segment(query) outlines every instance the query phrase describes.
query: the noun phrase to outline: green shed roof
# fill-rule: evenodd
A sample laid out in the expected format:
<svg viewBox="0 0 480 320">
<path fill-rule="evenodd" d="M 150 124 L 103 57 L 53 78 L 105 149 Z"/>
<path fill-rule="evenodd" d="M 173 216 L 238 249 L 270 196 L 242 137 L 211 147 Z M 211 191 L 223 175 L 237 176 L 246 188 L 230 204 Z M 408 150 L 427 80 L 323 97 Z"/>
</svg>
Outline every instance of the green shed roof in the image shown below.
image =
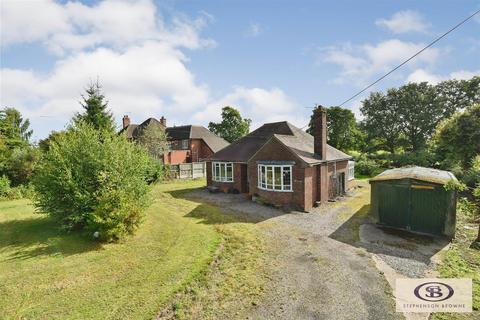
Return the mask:
<svg viewBox="0 0 480 320">
<path fill-rule="evenodd" d="M 373 178 L 368 181 L 373 182 L 391 180 L 410 179 L 414 179 L 433 183 L 442 184 L 446 184 L 448 181 L 453 179 L 456 180 L 456 178 L 451 172 L 429 168 L 416 166 L 410 166 L 412 167 L 407 167 L 391 169 L 385 171 Z"/>
</svg>

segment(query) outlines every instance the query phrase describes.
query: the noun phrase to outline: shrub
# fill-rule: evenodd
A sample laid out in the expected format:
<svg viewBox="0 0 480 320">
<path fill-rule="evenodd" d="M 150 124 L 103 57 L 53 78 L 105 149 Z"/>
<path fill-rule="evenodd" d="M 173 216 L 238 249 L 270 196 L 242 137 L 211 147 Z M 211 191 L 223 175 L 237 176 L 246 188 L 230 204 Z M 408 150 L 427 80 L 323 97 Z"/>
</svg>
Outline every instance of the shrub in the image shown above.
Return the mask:
<svg viewBox="0 0 480 320">
<path fill-rule="evenodd" d="M 164 165 L 158 160 L 154 158 L 150 157 L 149 160 L 147 168 L 146 179 L 147 183 L 151 184 L 152 183 L 163 180 L 165 178 L 164 169 Z"/>
<path fill-rule="evenodd" d="M 360 158 L 355 164 L 355 172 L 361 175 L 365 175 L 370 176 L 374 175 L 375 173 L 379 171 L 380 167 L 374 160 L 372 160 L 365 158 Z"/>
<path fill-rule="evenodd" d="M 474 187 L 478 184 L 480 183 L 480 155 L 475 156 L 472 161 L 472 166 L 461 176 L 462 180 L 469 186 L 473 188 Z"/>
<path fill-rule="evenodd" d="M 412 165 L 419 166 L 427 167 L 431 167 L 435 165 L 435 156 L 427 150 L 421 150 L 423 151 L 410 152 L 406 152 L 399 154 L 395 154 L 391 155 L 392 164 L 396 167 L 400 167 Z"/>
<path fill-rule="evenodd" d="M 11 189 L 10 184 L 10 180 L 5 176 L 0 176 L 0 196 L 1 198 L 8 197 L 8 196 L 10 193 Z"/>
<path fill-rule="evenodd" d="M 148 192 L 147 177 L 150 160 L 144 149 L 129 142 L 124 137 L 105 131 L 98 131 L 89 125 L 79 122 L 69 128 L 64 135 L 60 136 L 51 143 L 49 149 L 43 156 L 38 165 L 33 181 L 36 193 L 34 203 L 39 211 L 51 215 L 65 230 L 84 229 L 95 233 L 101 240 L 111 241 L 120 239 L 127 235 L 132 234 L 139 225 L 142 219 L 142 212 L 148 202 Z"/>
<path fill-rule="evenodd" d="M 6 174 L 9 178 L 13 186 L 28 184 L 34 171 L 35 166 L 40 156 L 39 150 L 31 147 L 21 147 L 13 149 L 5 164 L 4 170 Z"/>
</svg>

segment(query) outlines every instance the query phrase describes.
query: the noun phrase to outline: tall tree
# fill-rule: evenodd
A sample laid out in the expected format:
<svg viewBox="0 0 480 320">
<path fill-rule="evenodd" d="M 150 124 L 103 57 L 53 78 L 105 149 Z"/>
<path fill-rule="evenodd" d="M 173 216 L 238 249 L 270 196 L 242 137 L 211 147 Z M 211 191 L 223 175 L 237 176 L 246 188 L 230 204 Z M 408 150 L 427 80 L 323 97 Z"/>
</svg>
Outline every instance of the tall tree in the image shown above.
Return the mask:
<svg viewBox="0 0 480 320">
<path fill-rule="evenodd" d="M 33 132 L 29 127 L 30 123 L 28 119 L 23 119 L 20 112 L 14 108 L 5 108 L 0 111 L 0 136 L 4 144 L 8 149 L 12 149 L 18 147 L 25 146 L 29 144 L 29 140 Z"/>
<path fill-rule="evenodd" d="M 388 93 L 397 111 L 400 128 L 406 140 L 408 146 L 412 151 L 416 151 L 423 149 L 428 139 L 430 138 L 439 122 L 443 117 L 442 107 L 435 98 L 435 88 L 424 81 L 423 83 L 410 83 L 397 89 L 391 89 Z"/>
<path fill-rule="evenodd" d="M 249 128 L 251 123 L 251 119 L 244 119 L 238 110 L 229 106 L 225 106 L 222 110 L 222 121 L 219 123 L 210 122 L 208 126 L 209 130 L 214 133 L 231 143 L 239 139 L 243 136 L 249 133 Z"/>
<path fill-rule="evenodd" d="M 326 108 L 327 116 L 327 141 L 332 146 L 343 151 L 352 150 L 356 148 L 356 139 L 358 138 L 359 134 L 354 114 L 351 110 L 335 106 L 334 107 Z M 312 114 L 307 132 L 312 134 L 313 130 L 313 116 Z"/>
<path fill-rule="evenodd" d="M 169 150 L 169 144 L 167 139 L 167 135 L 164 129 L 154 124 L 151 124 L 145 128 L 140 134 L 139 143 L 145 147 L 147 151 L 153 158 L 157 159 L 161 159 L 164 153 Z"/>
<path fill-rule="evenodd" d="M 115 129 L 115 125 L 112 113 L 107 110 L 108 102 L 105 98 L 102 92 L 102 88 L 98 81 L 96 82 L 92 82 L 86 89 L 86 95 L 82 95 L 83 101 L 80 103 L 85 112 L 76 114 L 73 120 L 77 123 L 81 121 L 91 125 L 94 128 L 98 130 L 106 130 L 112 133 Z"/>
<path fill-rule="evenodd" d="M 450 163 L 459 161 L 464 169 L 469 168 L 474 157 L 480 153 L 480 104 L 478 104 L 466 109 L 466 111 L 457 113 L 440 123 L 434 136 L 434 141 L 437 153 L 441 157 L 444 162 Z"/>
<path fill-rule="evenodd" d="M 400 116 L 397 104 L 394 102 L 390 93 L 392 89 L 386 95 L 380 92 L 371 93 L 369 97 L 362 102 L 361 112 L 364 117 L 362 125 L 367 135 L 367 140 L 374 140 L 378 141 L 379 146 L 384 148 L 393 153 L 395 153 L 395 149 L 399 146 L 401 139 L 401 124 L 399 120 Z"/>
<path fill-rule="evenodd" d="M 435 86 L 436 101 L 440 104 L 444 118 L 452 116 L 455 112 L 464 110 L 468 107 L 474 104 L 480 103 L 480 75 L 467 80 L 457 80 L 455 79 L 443 81 L 439 83 Z"/>
</svg>

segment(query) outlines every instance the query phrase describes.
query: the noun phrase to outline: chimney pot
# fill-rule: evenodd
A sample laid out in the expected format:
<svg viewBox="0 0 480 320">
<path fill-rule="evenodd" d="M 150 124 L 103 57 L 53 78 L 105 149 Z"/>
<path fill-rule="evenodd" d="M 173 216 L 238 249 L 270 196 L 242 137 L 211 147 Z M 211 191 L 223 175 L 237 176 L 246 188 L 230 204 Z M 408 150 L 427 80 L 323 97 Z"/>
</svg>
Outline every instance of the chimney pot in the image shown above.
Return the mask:
<svg viewBox="0 0 480 320">
<path fill-rule="evenodd" d="M 167 127 L 166 119 L 163 115 L 160 119 L 160 123 L 165 127 Z"/>
<path fill-rule="evenodd" d="M 123 128 L 126 128 L 129 124 L 130 126 L 130 119 L 128 115 L 124 115 L 122 120 L 123 126 Z"/>
<path fill-rule="evenodd" d="M 327 152 L 327 119 L 326 112 L 325 108 L 320 105 L 314 109 L 313 114 L 313 126 L 314 148 L 314 153 L 320 156 L 321 160 L 326 160 Z"/>
</svg>

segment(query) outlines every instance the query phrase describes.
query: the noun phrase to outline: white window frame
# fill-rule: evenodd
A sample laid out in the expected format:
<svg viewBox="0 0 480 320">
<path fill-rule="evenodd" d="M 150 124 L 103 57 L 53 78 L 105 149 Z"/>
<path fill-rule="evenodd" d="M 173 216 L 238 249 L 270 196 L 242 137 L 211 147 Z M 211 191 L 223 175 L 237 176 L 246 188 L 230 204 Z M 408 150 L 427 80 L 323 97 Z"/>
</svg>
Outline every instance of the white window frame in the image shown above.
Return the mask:
<svg viewBox="0 0 480 320">
<path fill-rule="evenodd" d="M 276 165 L 262 164 L 258 164 L 258 183 L 257 185 L 259 189 L 268 191 L 279 192 L 293 192 L 293 165 Z M 284 184 L 284 170 L 287 171 L 287 168 L 290 174 L 290 182 L 288 185 Z M 280 185 L 275 185 L 275 178 L 276 170 L 278 174 L 278 167 L 280 170 Z M 268 177 L 271 172 L 271 181 L 269 181 Z"/>
<path fill-rule="evenodd" d="M 189 149 L 189 141 L 188 139 L 185 139 L 181 140 L 181 145 L 183 150 L 185 150 Z"/>
<path fill-rule="evenodd" d="M 230 182 L 228 183 L 234 182 L 233 175 L 234 177 L 233 171 L 234 167 L 232 162 L 212 162 L 212 180 L 216 182 Z M 231 170 L 230 171 L 231 174 L 229 176 L 227 170 L 228 166 Z"/>
<path fill-rule="evenodd" d="M 355 161 L 348 161 L 348 181 L 353 180 L 355 177 Z"/>
</svg>

